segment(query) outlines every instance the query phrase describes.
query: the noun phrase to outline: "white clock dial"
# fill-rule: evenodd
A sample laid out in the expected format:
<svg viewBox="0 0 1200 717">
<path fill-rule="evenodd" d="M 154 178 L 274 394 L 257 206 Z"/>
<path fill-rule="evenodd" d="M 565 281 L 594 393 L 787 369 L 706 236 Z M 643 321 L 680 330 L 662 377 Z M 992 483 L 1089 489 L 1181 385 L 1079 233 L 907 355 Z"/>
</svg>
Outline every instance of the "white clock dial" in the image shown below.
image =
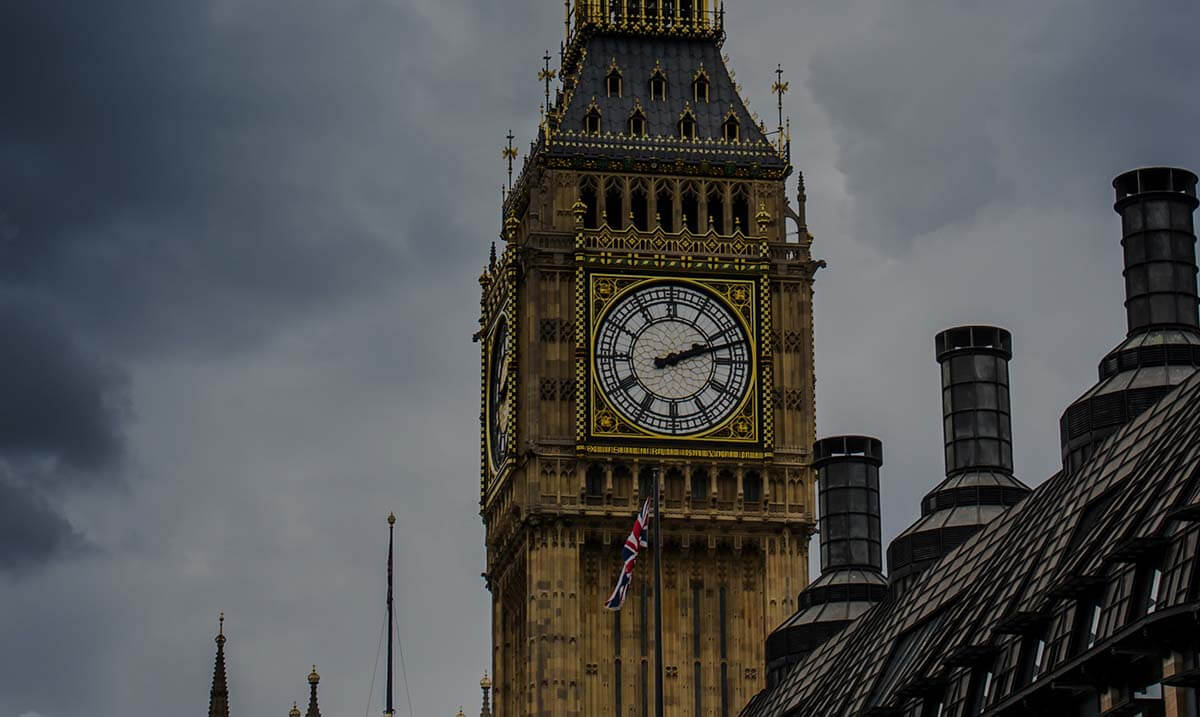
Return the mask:
<svg viewBox="0 0 1200 717">
<path fill-rule="evenodd" d="M 506 455 L 508 435 L 506 429 L 509 407 L 510 380 L 507 348 L 508 344 L 507 323 L 502 315 L 490 337 L 490 352 L 488 362 L 487 434 L 488 438 L 488 455 L 493 470 L 498 469 Z"/>
<path fill-rule="evenodd" d="M 741 404 L 752 382 L 752 355 L 748 336 L 736 314 L 724 301 L 693 284 L 667 281 L 640 286 L 617 298 L 598 323 L 593 350 L 597 380 L 606 397 L 627 421 L 645 430 L 673 436 L 685 436 L 705 432 L 723 423 Z"/>
</svg>

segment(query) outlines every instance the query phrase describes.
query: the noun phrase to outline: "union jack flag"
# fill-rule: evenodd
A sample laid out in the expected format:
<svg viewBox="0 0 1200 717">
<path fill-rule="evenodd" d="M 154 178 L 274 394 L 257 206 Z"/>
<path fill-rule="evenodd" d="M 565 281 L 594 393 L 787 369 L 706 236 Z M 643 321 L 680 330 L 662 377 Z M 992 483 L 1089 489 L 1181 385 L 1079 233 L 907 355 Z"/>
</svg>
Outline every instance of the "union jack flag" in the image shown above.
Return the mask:
<svg viewBox="0 0 1200 717">
<path fill-rule="evenodd" d="M 631 583 L 634 566 L 640 550 L 648 545 L 646 538 L 651 507 L 651 502 L 648 498 L 637 518 L 634 526 L 622 549 L 622 555 L 623 567 L 619 578 L 612 594 L 606 603 L 606 607 L 611 610 L 619 610 L 625 601 L 627 593 Z"/>
</svg>

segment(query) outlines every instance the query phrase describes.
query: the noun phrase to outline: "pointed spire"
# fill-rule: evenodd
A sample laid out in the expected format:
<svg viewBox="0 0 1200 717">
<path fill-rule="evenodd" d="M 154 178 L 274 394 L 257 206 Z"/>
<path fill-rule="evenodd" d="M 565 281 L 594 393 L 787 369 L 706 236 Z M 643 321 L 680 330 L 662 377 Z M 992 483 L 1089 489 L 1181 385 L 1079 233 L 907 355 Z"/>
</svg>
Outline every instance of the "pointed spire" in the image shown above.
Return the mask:
<svg viewBox="0 0 1200 717">
<path fill-rule="evenodd" d="M 210 694 L 209 717 L 229 717 L 228 690 L 224 651 L 226 639 L 223 633 L 224 612 L 219 614 L 219 632 L 215 640 L 217 647 L 212 684 Z"/>
<path fill-rule="evenodd" d="M 492 682 L 486 671 L 485 672 L 480 682 L 480 686 L 482 691 L 482 705 L 480 717 L 492 717 L 490 706 L 490 691 L 492 686 Z"/>
<path fill-rule="evenodd" d="M 310 686 L 310 701 L 304 717 L 320 717 L 317 694 L 320 677 L 316 670 L 315 663 L 308 677 L 308 682 Z"/>
</svg>

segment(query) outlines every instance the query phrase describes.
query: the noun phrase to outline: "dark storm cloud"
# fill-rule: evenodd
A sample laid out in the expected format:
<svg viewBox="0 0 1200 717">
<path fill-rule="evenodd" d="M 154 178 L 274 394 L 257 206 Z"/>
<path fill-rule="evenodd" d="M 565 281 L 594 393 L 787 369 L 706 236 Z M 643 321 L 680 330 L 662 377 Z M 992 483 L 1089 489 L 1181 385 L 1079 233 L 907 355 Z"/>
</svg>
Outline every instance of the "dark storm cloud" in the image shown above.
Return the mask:
<svg viewBox="0 0 1200 717">
<path fill-rule="evenodd" d="M 988 206 L 1071 204 L 1089 196 L 1094 187 L 1076 181 L 1082 175 L 1103 179 L 1131 166 L 1152 163 L 1196 163 L 1196 145 L 1178 129 L 1200 120 L 1200 97 L 1191 91 L 1197 72 L 1193 32 L 1200 20 L 1200 5 L 1172 0 L 1134 4 L 1105 0 L 1018 1 L 1002 3 L 973 2 L 857 3 L 858 25 L 814 53 L 809 84 L 814 98 L 827 111 L 862 237 L 890 253 L 905 250 L 914 240 L 947 227 L 963 227 Z"/>
<path fill-rule="evenodd" d="M 10 4 L 0 30 L 0 61 L 6 69 L 5 104 L 21 111 L 0 113 L 0 214 L 5 230 L 0 245 L 0 277 L 30 294 L 58 303 L 77 329 L 99 335 L 124 352 L 237 347 L 259 341 L 281 323 L 368 286 L 398 268 L 384 227 L 371 224 L 370 213 L 392 193 L 400 197 L 408 176 L 386 161 L 393 154 L 374 143 L 384 129 L 371 105 L 384 105 L 353 78 L 382 70 L 367 56 L 403 18 L 401 11 L 377 5 L 348 10 L 260 7 L 223 14 L 214 3 L 121 2 L 103 3 L 48 2 Z M 335 21 L 359 27 L 358 43 L 348 44 L 322 30 Z"/>
<path fill-rule="evenodd" d="M 22 312 L 20 304 L 7 293 L 0 291 L 0 321 L 0 335 L 4 340 L 0 378 L 0 502 L 0 572 L 23 572 L 45 561 L 65 556 L 86 542 L 47 496 L 60 496 L 65 488 L 92 490 L 110 488 L 119 482 L 117 470 L 123 451 L 119 425 L 126 412 L 126 384 L 123 375 L 69 340 L 49 316 Z"/>
<path fill-rule="evenodd" d="M 124 413 L 124 381 L 121 375 L 67 340 L 48 318 L 22 314 L 10 306 L 0 308 L 0 336 L 4 336 L 3 369 L 0 373 L 0 420 L 0 461 L 8 462 L 11 466 L 52 464 L 54 474 L 99 473 L 115 465 L 121 451 L 121 439 L 116 426 Z"/>
<path fill-rule="evenodd" d="M 85 540 L 45 499 L 25 486 L 11 483 L 4 474 L 4 467 L 0 464 L 0 574 L 19 574 L 42 565 L 47 561 L 76 554 L 87 546 Z"/>
</svg>

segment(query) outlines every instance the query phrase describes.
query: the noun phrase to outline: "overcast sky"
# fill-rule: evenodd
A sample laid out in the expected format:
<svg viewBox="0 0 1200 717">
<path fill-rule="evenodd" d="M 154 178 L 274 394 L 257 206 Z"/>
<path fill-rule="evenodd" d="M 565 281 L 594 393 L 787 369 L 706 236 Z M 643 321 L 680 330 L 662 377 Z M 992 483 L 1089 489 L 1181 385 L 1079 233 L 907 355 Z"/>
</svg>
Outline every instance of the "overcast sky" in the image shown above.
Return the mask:
<svg viewBox="0 0 1200 717">
<path fill-rule="evenodd" d="M 368 695 L 383 616 L 382 573 L 387 510 L 397 512 L 399 622 L 416 715 L 478 711 L 478 677 L 489 663 L 489 629 L 478 506 L 478 347 L 470 341 L 478 313 L 478 275 L 498 229 L 503 137 L 511 127 L 525 150 L 538 120 L 540 55 L 562 39 L 562 3 L 550 0 L 9 0 L 0 9 L 0 707 L 0 716 L 153 717 L 202 713 L 207 704 L 217 611 L 226 611 L 233 717 L 281 715 L 305 694 L 309 664 L 318 663 L 326 716 L 376 713 Z M 1196 38 L 1200 7 L 1194 0 L 729 0 L 727 52 L 752 109 L 773 117 L 772 70 L 781 62 L 787 73 L 795 163 L 806 175 L 815 255 L 830 264 L 818 274 L 815 303 L 819 435 L 868 432 L 884 440 L 884 533 L 888 540 L 916 517 L 918 497 L 943 475 L 935 332 L 958 323 L 996 323 L 1014 332 L 1013 399 L 1018 476 L 1035 485 L 1058 468 L 1058 415 L 1095 380 L 1096 363 L 1124 334 L 1119 234 L 1109 181 L 1125 168 L 1162 163 L 1199 168 Z"/>
</svg>

